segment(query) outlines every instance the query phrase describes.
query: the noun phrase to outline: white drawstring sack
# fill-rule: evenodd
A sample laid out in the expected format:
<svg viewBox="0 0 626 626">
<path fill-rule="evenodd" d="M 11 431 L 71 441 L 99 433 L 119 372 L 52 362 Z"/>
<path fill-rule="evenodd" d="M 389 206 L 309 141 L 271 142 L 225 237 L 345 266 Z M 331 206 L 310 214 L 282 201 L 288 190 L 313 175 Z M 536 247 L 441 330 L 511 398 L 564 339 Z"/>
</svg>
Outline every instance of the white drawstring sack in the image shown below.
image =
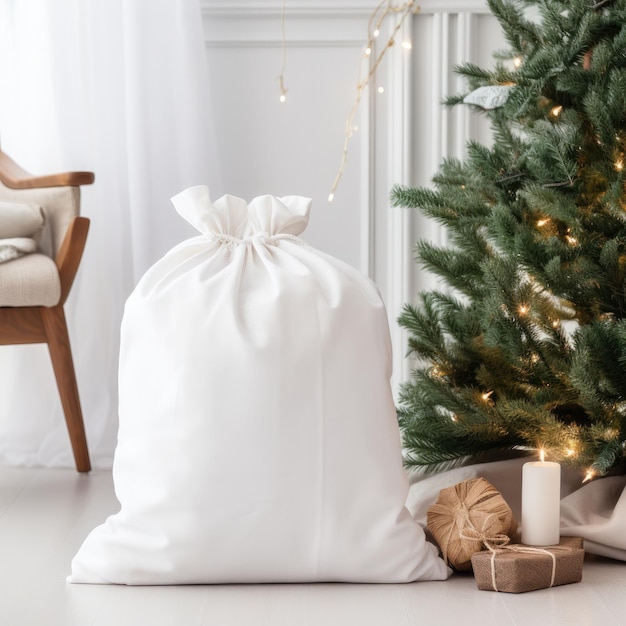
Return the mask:
<svg viewBox="0 0 626 626">
<path fill-rule="evenodd" d="M 122 509 L 90 533 L 73 561 L 70 582 L 140 584 L 243 583 L 319 581 L 394 582 L 447 578 L 449 571 L 405 507 L 409 484 L 402 465 L 400 439 L 390 387 L 390 341 L 386 312 L 374 284 L 351 267 L 308 246 L 298 237 L 308 224 L 309 198 L 259 196 L 248 205 L 238 197 L 226 196 L 212 204 L 206 186 L 188 189 L 172 199 L 179 213 L 203 233 L 173 248 L 146 273 L 127 302 L 122 327 L 119 381 L 119 434 L 113 469 L 115 488 Z"/>
</svg>

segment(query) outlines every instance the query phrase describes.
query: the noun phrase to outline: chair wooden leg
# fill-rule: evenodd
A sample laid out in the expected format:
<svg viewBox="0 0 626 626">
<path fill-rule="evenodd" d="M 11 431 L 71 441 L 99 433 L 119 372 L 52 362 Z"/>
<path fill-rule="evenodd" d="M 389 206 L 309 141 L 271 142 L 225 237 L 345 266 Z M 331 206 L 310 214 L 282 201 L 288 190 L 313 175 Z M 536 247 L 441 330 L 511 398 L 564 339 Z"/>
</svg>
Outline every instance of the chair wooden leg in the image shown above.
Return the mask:
<svg viewBox="0 0 626 626">
<path fill-rule="evenodd" d="M 77 470 L 81 472 L 89 472 L 91 467 L 81 407 L 64 311 L 62 305 L 50 308 L 42 307 L 41 312 L 42 320 L 46 335 L 50 355 L 64 412 Z"/>
</svg>

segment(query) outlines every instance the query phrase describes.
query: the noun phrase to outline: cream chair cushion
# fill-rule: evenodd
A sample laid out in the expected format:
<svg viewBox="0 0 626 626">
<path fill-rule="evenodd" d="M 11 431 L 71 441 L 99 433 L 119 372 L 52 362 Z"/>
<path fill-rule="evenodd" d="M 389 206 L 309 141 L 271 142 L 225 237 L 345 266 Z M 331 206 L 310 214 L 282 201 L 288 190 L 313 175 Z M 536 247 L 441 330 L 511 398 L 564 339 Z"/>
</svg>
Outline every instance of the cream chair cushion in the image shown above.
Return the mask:
<svg viewBox="0 0 626 626">
<path fill-rule="evenodd" d="M 52 187 L 46 188 L 10 189 L 0 182 L 0 201 L 11 203 L 32 205 L 43 208 L 45 215 L 45 225 L 41 232 L 41 238 L 35 237 L 39 251 L 51 257 L 55 257 L 59 250 L 67 229 L 73 218 L 79 215 L 80 199 L 80 191 L 78 187 Z"/>
<path fill-rule="evenodd" d="M 0 239 L 31 237 L 43 227 L 44 223 L 44 218 L 42 209 L 38 206 L 27 204 L 0 201 Z"/>
<path fill-rule="evenodd" d="M 57 265 L 52 258 L 58 250 L 67 225 L 77 211 L 74 190 L 68 191 L 64 188 L 12 190 L 0 184 L 0 238 L 19 237 L 31 237 L 36 241 L 37 253 L 27 254 L 0 264 L 0 306 L 18 307 L 23 306 L 55 306 L 60 302 L 61 288 Z"/>
<path fill-rule="evenodd" d="M 59 303 L 61 295 L 61 286 L 57 266 L 51 258 L 43 254 L 35 253 L 26 255 L 20 258 L 0 264 L 0 306 L 10 306 L 14 307 L 25 306 L 54 306 Z"/>
<path fill-rule="evenodd" d="M 38 251 L 49 256 L 54 256 L 52 242 L 51 229 L 44 210 L 41 205 L 10 202 L 0 200 L 0 240 L 15 238 L 32 238 L 36 243 Z"/>
<path fill-rule="evenodd" d="M 17 237 L 16 238 L 0 239 L 0 263 L 6 262 L 20 257 L 26 254 L 35 252 L 37 248 L 35 240 L 31 238 Z"/>
</svg>

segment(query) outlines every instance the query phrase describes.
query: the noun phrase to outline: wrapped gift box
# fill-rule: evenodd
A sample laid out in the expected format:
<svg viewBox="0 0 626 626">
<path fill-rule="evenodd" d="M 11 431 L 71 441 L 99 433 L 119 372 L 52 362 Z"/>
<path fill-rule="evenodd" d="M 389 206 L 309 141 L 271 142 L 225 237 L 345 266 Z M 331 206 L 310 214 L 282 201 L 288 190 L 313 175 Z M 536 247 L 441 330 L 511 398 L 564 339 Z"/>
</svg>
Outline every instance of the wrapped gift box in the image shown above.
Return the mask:
<svg viewBox="0 0 626 626">
<path fill-rule="evenodd" d="M 584 555 L 583 539 L 575 537 L 563 537 L 557 546 L 538 547 L 515 544 L 496 549 L 495 553 L 489 550 L 477 553 L 472 556 L 472 565 L 478 589 L 514 593 L 519 593 L 581 581 Z"/>
</svg>

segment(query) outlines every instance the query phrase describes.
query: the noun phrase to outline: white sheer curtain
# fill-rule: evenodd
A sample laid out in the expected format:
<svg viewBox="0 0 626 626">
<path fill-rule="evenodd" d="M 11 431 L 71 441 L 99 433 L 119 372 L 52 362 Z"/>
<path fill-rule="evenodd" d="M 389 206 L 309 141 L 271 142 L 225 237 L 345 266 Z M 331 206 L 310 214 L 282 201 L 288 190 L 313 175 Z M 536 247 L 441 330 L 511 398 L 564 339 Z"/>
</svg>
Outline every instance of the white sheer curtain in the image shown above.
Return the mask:
<svg viewBox="0 0 626 626">
<path fill-rule="evenodd" d="M 92 461 L 97 468 L 110 465 L 117 433 L 117 369 L 119 330 L 125 300 L 142 273 L 169 248 L 192 233 L 173 210 L 169 197 L 193 184 L 220 184 L 214 156 L 206 61 L 199 0 L 0 0 L 0 138 L 3 150 L 26 169 L 38 174 L 77 169 L 95 171 L 96 183 L 82 190 L 83 214 L 92 220 L 85 256 L 66 309 Z M 74 465 L 49 358 L 44 345 L 0 347 L 0 464 L 70 466 Z"/>
</svg>

